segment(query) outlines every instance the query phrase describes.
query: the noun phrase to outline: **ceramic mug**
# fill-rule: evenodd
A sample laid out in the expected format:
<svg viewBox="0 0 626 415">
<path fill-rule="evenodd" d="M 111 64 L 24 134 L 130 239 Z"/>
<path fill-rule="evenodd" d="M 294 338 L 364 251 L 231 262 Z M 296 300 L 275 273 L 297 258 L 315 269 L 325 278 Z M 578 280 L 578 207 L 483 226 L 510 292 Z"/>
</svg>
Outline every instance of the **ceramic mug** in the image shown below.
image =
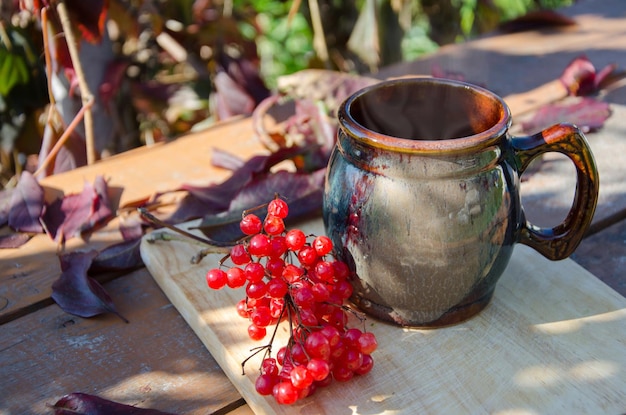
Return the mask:
<svg viewBox="0 0 626 415">
<path fill-rule="evenodd" d="M 493 93 L 480 87 L 456 81 L 430 78 L 405 78 L 385 81 L 358 91 L 344 102 L 338 111 L 339 133 L 327 168 L 323 207 L 325 230 L 338 248 L 339 255 L 355 272 L 353 302 L 368 314 L 403 326 L 440 327 L 464 321 L 482 310 L 490 301 L 497 281 L 506 267 L 516 243 L 528 245 L 551 260 L 565 259 L 575 250 L 591 222 L 597 202 L 599 181 L 593 155 L 581 130 L 570 124 L 556 125 L 532 136 L 511 137 L 508 132 L 511 122 L 510 112 L 504 101 Z M 572 207 L 564 221 L 553 228 L 539 228 L 526 220 L 520 197 L 520 176 L 534 158 L 546 152 L 562 152 L 574 163 L 577 174 L 577 184 Z"/>
</svg>

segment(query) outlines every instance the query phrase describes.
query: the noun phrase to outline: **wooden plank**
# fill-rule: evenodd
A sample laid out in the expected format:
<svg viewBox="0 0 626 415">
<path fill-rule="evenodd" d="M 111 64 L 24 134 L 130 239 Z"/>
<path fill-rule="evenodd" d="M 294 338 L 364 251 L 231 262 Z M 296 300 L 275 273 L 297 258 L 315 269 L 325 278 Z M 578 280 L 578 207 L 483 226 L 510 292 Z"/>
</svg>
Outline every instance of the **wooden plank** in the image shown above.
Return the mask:
<svg viewBox="0 0 626 415">
<path fill-rule="evenodd" d="M 583 240 L 577 251 L 573 254 L 572 259 L 599 278 L 608 285 L 624 296 L 626 296 L 626 250 L 626 220 L 622 219 L 620 222 L 616 223 L 601 231 Z"/>
<path fill-rule="evenodd" d="M 86 182 L 93 183 L 95 176 L 102 175 L 107 179 L 114 210 L 129 202 L 148 197 L 158 192 L 176 189 L 183 183 L 191 183 L 203 185 L 221 181 L 230 175 L 229 171 L 211 166 L 211 155 L 215 148 L 231 152 L 245 159 L 264 152 L 263 146 L 254 138 L 250 118 L 217 126 L 203 132 L 189 135 L 167 144 L 148 148 L 137 149 L 92 165 L 46 178 L 40 182 L 46 192 L 46 198 L 50 201 L 62 193 L 68 194 L 80 192 Z M 0 249 L 0 324 L 28 312 L 33 305 L 49 299 L 51 283 L 60 275 L 59 261 L 56 254 L 58 247 L 47 235 L 40 234 L 18 249 Z M 119 219 L 114 219 L 106 227 L 90 236 L 88 242 L 76 237 L 67 242 L 66 251 L 82 249 L 99 249 L 122 240 L 119 230 Z"/>
<path fill-rule="evenodd" d="M 317 391 L 313 397 L 291 407 L 281 407 L 253 391 L 258 360 L 250 362 L 246 375 L 242 375 L 240 364 L 257 344 L 247 338 L 247 321 L 236 316 L 235 303 L 244 296 L 241 290 L 212 291 L 205 286 L 204 275 L 223 255 L 215 255 L 206 259 L 199 265 L 193 265 L 188 261 L 198 248 L 185 242 L 149 242 L 143 241 L 142 254 L 150 272 L 166 294 L 221 366 L 255 413 L 302 414 L 325 414 L 348 413 L 358 414 L 407 413 L 596 413 L 621 413 L 626 395 L 626 300 L 572 261 L 550 262 L 525 246 L 516 247 L 512 260 L 497 288 L 493 302 L 479 315 L 467 322 L 449 328 L 434 330 L 403 329 L 370 319 L 366 327 L 378 337 L 379 347 L 374 356 L 376 366 L 369 375 Z M 304 226 L 307 232 L 319 234 L 324 230 L 320 219 Z M 287 330 L 279 329 L 279 343 L 285 342 Z"/>
<path fill-rule="evenodd" d="M 2 326 L 0 333 L 0 414 L 7 415 L 19 414 L 48 415 L 52 412 L 46 405 L 55 403 L 61 396 L 74 392 L 95 394 L 107 399 L 136 406 L 189 415 L 207 414 L 227 407 L 241 398 L 215 361 L 158 287 L 148 272 L 144 269 L 105 284 L 118 309 L 130 321 L 128 325 L 113 315 L 84 319 L 67 314 L 54 305 L 45 308 Z"/>
<path fill-rule="evenodd" d="M 227 413 L 227 415 L 254 415 L 254 413 L 248 405 L 247 404 L 242 406 L 241 406 L 232 411 Z"/>
<path fill-rule="evenodd" d="M 597 66 L 615 62 L 621 68 L 626 67 L 626 54 L 615 53 L 625 40 L 622 28 L 625 20 L 621 0 L 607 0 L 598 4 L 579 4 L 564 11 L 569 15 L 579 14 L 578 26 L 561 31 L 529 32 L 489 37 L 443 48 L 437 53 L 414 62 L 400 64 L 385 68 L 376 75 L 382 78 L 416 73 L 431 74 L 433 67 L 460 72 L 469 81 L 481 83 L 505 97 L 515 114 L 546 101 L 558 98 L 561 93 L 555 80 L 572 58 L 585 51 Z M 210 159 L 213 148 L 225 149 L 245 158 L 264 150 L 253 134 L 250 119 L 244 119 L 218 125 L 208 130 L 186 136 L 168 144 L 133 150 L 92 165 L 50 177 L 42 181 L 48 200 L 63 192 L 67 193 L 80 192 L 85 181 L 92 182 L 96 175 L 104 175 L 109 181 L 112 199 L 115 206 L 149 196 L 155 192 L 173 189 L 186 182 L 202 184 L 224 180 L 229 172 L 211 168 Z M 0 323 L 26 313 L 35 305 L 49 300 L 50 285 L 57 275 L 59 270 L 55 244 L 45 235 L 38 235 L 20 249 L 0 251 Z M 115 221 L 104 230 L 91 238 L 89 246 L 97 249 L 120 240 Z M 605 184 L 608 179 L 617 184 L 624 173 L 618 170 L 615 179 L 602 172 L 601 179 Z M 74 240 L 68 246 L 69 251 L 87 246 L 82 241 Z M 610 200 L 600 208 L 608 207 L 611 214 L 620 204 Z M 625 154 L 617 149 L 612 154 Z M 588 14 L 591 8 L 596 15 Z M 600 43 L 604 48 L 595 48 Z M 541 199 L 536 205 L 542 206 Z"/>
<path fill-rule="evenodd" d="M 244 158 L 263 153 L 264 149 L 254 137 L 250 118 L 214 127 L 204 132 L 189 135 L 164 145 L 134 150 L 90 166 L 46 178 L 41 182 L 50 201 L 60 193 L 75 193 L 81 191 L 85 181 L 92 182 L 97 175 L 102 175 L 108 179 L 112 201 L 115 207 L 149 196 L 157 192 L 174 189 L 184 183 L 206 184 L 223 180 L 230 174 L 226 170 L 214 168 L 209 164 L 214 147 L 229 151 Z M 56 255 L 57 247 L 46 235 L 37 235 L 24 246 L 13 250 L 0 250 L 0 310 L 0 323 L 28 312 L 33 305 L 49 300 L 51 283 L 58 277 L 60 270 Z M 563 193 L 574 189 L 573 174 L 558 173 L 543 181 L 541 173 L 523 186 L 532 216 L 545 219 L 543 224 L 553 224 L 564 216 L 571 198 L 563 197 Z M 618 115 L 608 120 L 610 127 L 591 143 L 593 148 L 598 147 L 609 157 L 598 157 L 603 183 L 609 182 L 607 178 L 624 176 L 620 168 L 625 163 L 613 163 L 613 158 L 622 158 L 626 151 L 613 151 L 624 146 L 616 132 L 623 117 Z M 91 236 L 88 242 L 75 238 L 69 241 L 66 247 L 67 251 L 89 248 L 98 249 L 120 241 L 119 220 L 115 218 L 103 229 Z M 513 111 L 525 111 L 528 107 L 555 98 L 560 88 L 553 82 L 526 93 L 511 97 L 510 105 Z M 626 192 L 613 192 L 616 196 L 606 200 L 611 203 L 600 203 L 598 215 L 607 216 L 626 204 Z M 554 193 L 549 202 L 544 204 L 546 187 Z M 619 186 L 623 181 L 610 179 L 613 186 Z M 609 140 L 611 145 L 601 145 Z M 601 193 L 607 188 L 603 184 Z"/>
<path fill-rule="evenodd" d="M 554 80 L 531 90 L 526 92 L 508 95 L 505 100 L 510 109 L 513 119 L 517 117 L 536 110 L 543 106 L 565 98 L 567 96 L 567 92 L 565 88 L 559 80 Z"/>
<path fill-rule="evenodd" d="M 576 185 L 576 174 L 572 162 L 562 154 L 551 153 L 542 157 L 539 164 L 532 165 L 522 177 L 521 194 L 526 216 L 530 221 L 539 226 L 555 226 L 565 218 L 571 206 Z M 598 205 L 592 223 L 607 226 L 604 221 L 626 210 L 626 183 L 623 179 L 626 175 L 626 142 L 623 138 L 624 122 L 626 115 L 626 105 L 611 104 L 612 113 L 601 130 L 586 134 L 587 140 L 596 160 L 600 183 Z"/>
<path fill-rule="evenodd" d="M 216 149 L 227 151 L 240 157 L 245 160 L 253 155 L 267 152 L 254 135 L 250 117 L 216 125 L 204 131 L 183 136 L 166 144 L 148 148 L 142 147 L 78 169 L 45 178 L 40 183 L 48 190 L 47 196 L 56 188 L 68 193 L 81 191 L 85 181 L 92 182 L 97 175 L 102 175 L 108 179 L 109 186 L 114 189 L 112 203 L 118 206 L 160 192 L 172 190 L 184 183 L 192 183 L 202 185 L 221 181 L 231 174 L 228 170 L 216 168 L 211 165 L 212 152 Z"/>
<path fill-rule="evenodd" d="M 624 11 L 623 0 L 604 0 L 602 1 L 580 1 L 571 7 L 558 10 L 562 13 L 575 19 L 577 25 L 560 28 L 556 27 L 505 34 L 496 32 L 464 43 L 447 45 L 441 48 L 436 52 L 414 61 L 401 63 L 383 68 L 375 75 L 381 79 L 412 74 L 432 75 L 438 71 L 461 77 L 467 81 L 485 86 L 504 97 L 509 95 L 523 93 L 558 79 L 568 64 L 577 57 L 584 53 L 598 69 L 615 62 L 621 70 L 626 68 L 626 55 L 623 51 L 626 43 L 626 34 L 623 29 L 626 24 L 626 15 Z"/>
<path fill-rule="evenodd" d="M 481 39 L 461 45 L 442 48 L 439 53 L 411 63 L 406 63 L 381 70 L 379 77 L 403 75 L 410 73 L 430 73 L 434 64 L 462 72 L 468 80 L 481 82 L 502 95 L 513 94 L 506 97 L 514 112 L 525 111 L 524 107 L 552 99 L 560 94 L 555 80 L 568 62 L 585 49 L 596 66 L 614 62 L 621 68 L 626 67 L 626 54 L 615 53 L 618 45 L 624 45 L 623 25 L 625 20 L 620 0 L 608 0 L 590 7 L 598 14 L 579 16 L 579 26 L 564 31 L 530 32 Z M 113 201 L 116 206 L 151 195 L 155 192 L 172 189 L 185 182 L 204 183 L 223 180 L 229 172 L 209 167 L 212 148 L 220 148 L 246 157 L 264 151 L 253 135 L 250 120 L 245 119 L 216 126 L 206 131 L 188 135 L 168 144 L 134 150 L 92 165 L 42 180 L 48 200 L 63 192 L 68 193 L 81 191 L 85 181 L 92 181 L 96 175 L 103 175 L 109 179 Z M 0 250 L 0 324 L 28 312 L 33 306 L 49 300 L 50 285 L 59 273 L 55 244 L 45 235 L 38 235 L 22 248 L 15 250 Z M 608 172 L 601 171 L 601 193 L 609 182 L 619 190 L 601 202 L 598 215 L 605 209 L 609 215 L 624 207 L 626 192 L 619 192 L 624 163 L 606 163 L 613 168 Z M 79 240 L 71 241 L 67 250 L 80 249 L 87 246 L 97 249 L 120 240 L 115 220 L 101 232 L 91 237 L 88 245 Z M 543 197 L 527 198 L 528 204 L 535 203 L 531 214 L 541 217 L 543 210 L 552 216 L 555 204 L 546 204 Z M 554 179 L 543 182 L 537 181 L 536 194 L 545 194 L 545 183 L 554 190 Z M 579 5 L 567 10 L 568 15 L 587 13 L 590 6 Z M 609 121 L 617 120 L 613 142 L 621 136 L 619 123 L 624 117 L 613 116 Z M 625 153 L 619 146 L 609 150 L 611 156 L 616 157 Z M 554 215 L 561 216 L 565 205 L 561 203 Z M 567 200 L 559 193 L 550 200 Z M 570 189 L 570 186 L 556 186 L 557 189 Z M 588 48 L 602 43 L 603 48 Z M 607 48 L 610 43 L 615 49 Z"/>
</svg>

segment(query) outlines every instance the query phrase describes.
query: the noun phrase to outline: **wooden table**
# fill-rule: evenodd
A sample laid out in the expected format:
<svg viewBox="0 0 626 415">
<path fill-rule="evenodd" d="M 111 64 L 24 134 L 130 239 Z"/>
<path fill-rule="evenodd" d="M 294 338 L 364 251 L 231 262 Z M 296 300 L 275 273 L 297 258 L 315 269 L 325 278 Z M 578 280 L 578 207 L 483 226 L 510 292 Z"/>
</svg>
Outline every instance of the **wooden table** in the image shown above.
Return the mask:
<svg viewBox="0 0 626 415">
<path fill-rule="evenodd" d="M 39 235 L 19 249 L 0 251 L 0 415 L 52 413 L 46 405 L 71 392 L 85 392 L 123 403 L 183 414 L 247 414 L 251 411 L 210 354 L 156 284 L 145 268 L 121 276 L 113 274 L 105 285 L 120 311 L 131 322 L 127 325 L 113 315 L 84 319 L 64 313 L 50 298 L 50 286 L 60 273 L 55 244 L 46 235 Z M 579 23 L 571 27 L 490 36 L 463 44 L 443 48 L 436 54 L 418 61 L 387 68 L 376 75 L 381 78 L 410 74 L 430 74 L 435 67 L 462 73 L 467 80 L 483 84 L 505 97 L 515 114 L 520 116 L 548 100 L 560 98 L 562 91 L 555 81 L 571 59 L 585 53 L 597 67 L 616 62 L 622 71 L 626 66 L 626 4 L 621 0 L 587 1 L 562 11 Z M 72 193 L 82 190 L 84 182 L 103 174 L 109 181 L 114 205 L 118 206 L 160 191 L 173 189 L 182 183 L 205 183 L 224 180 L 228 172 L 208 167 L 213 148 L 220 148 L 246 156 L 264 152 L 263 148 L 254 137 L 250 119 L 241 119 L 181 138 L 169 144 L 135 150 L 93 165 L 42 180 L 48 199 L 61 192 Z M 603 130 L 587 135 L 598 164 L 601 178 L 600 199 L 593 226 L 594 234 L 585 239 L 572 258 L 615 290 L 626 296 L 626 278 L 622 270 L 626 260 L 626 87 L 618 86 L 602 98 L 611 104 L 613 113 Z M 523 200 L 531 219 L 553 224 L 567 212 L 574 180 L 568 162 L 556 159 L 529 176 L 523 186 Z M 121 239 L 115 220 L 85 241 L 71 239 L 66 249 L 101 248 Z"/>
</svg>

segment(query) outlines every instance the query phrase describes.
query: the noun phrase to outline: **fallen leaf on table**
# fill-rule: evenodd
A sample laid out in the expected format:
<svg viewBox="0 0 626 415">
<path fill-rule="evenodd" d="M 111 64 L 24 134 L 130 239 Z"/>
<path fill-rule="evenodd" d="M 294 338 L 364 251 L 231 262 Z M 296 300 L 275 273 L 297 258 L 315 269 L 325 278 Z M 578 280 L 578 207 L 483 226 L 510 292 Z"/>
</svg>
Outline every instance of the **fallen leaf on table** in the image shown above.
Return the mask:
<svg viewBox="0 0 626 415">
<path fill-rule="evenodd" d="M 245 163 L 245 160 L 229 152 L 222 150 L 218 148 L 214 148 L 212 155 L 211 164 L 215 167 L 223 168 L 229 170 L 234 171 L 243 167 Z"/>
<path fill-rule="evenodd" d="M 290 203 L 291 215 L 298 218 L 321 211 L 324 173 L 329 158 L 335 142 L 338 125 L 335 115 L 339 105 L 351 94 L 380 80 L 324 70 L 306 70 L 280 78 L 278 82 L 280 94 L 268 97 L 257 106 L 253 115 L 253 123 L 257 137 L 271 153 L 267 155 L 255 156 L 245 161 L 236 156 L 222 150 L 215 150 L 212 165 L 232 170 L 232 175 L 221 183 L 204 186 L 184 185 L 167 193 L 185 191 L 187 195 L 178 203 L 174 212 L 160 220 L 172 225 L 203 217 L 202 225 L 198 228 L 214 241 L 230 242 L 242 235 L 238 226 L 242 211 L 267 202 L 278 194 Z M 282 162 L 289 162 L 293 168 L 276 171 Z M 292 104 L 286 108 L 276 108 L 283 100 Z M 270 129 L 265 123 L 269 118 L 275 120 Z"/>
<path fill-rule="evenodd" d="M 8 219 L 8 223 L 10 227 L 17 231 L 33 233 L 39 233 L 43 232 L 43 228 L 40 222 L 40 217 L 44 211 L 44 194 L 43 189 L 32 175 L 26 171 L 23 172 L 17 185 L 12 194 Z"/>
<path fill-rule="evenodd" d="M 111 208 L 107 191 L 108 187 L 105 180 L 101 176 L 97 176 L 94 181 L 95 184 L 85 183 L 82 193 L 66 195 L 62 198 L 57 199 L 48 206 L 42 218 L 46 228 L 47 232 L 53 240 L 62 241 L 81 234 L 92 229 L 98 225 L 113 217 L 113 212 Z"/>
<path fill-rule="evenodd" d="M 236 169 L 230 177 L 221 183 L 199 186 L 185 184 L 173 191 L 185 190 L 189 193 L 179 203 L 175 211 L 164 220 L 171 224 L 175 224 L 210 215 L 215 215 L 228 211 L 232 201 L 243 188 L 269 173 L 271 168 L 281 162 L 296 156 L 307 150 L 302 148 L 282 149 L 269 155 L 255 156 L 249 159 Z"/>
<path fill-rule="evenodd" d="M 144 227 L 146 224 L 142 218 L 138 215 L 123 214 L 125 215 L 118 215 L 119 221 L 119 230 L 122 237 L 124 241 L 128 241 L 137 239 L 143 236 L 145 232 Z"/>
<path fill-rule="evenodd" d="M 137 269 L 143 266 L 143 262 L 141 258 L 139 247 L 141 242 L 141 236 L 134 239 L 126 240 L 122 242 L 111 245 L 100 251 L 93 260 L 89 268 L 90 273 L 109 271 L 120 271 Z"/>
<path fill-rule="evenodd" d="M 26 243 L 31 237 L 31 235 L 27 233 L 13 233 L 9 234 L 0 236 L 0 249 L 13 249 L 18 248 L 22 245 Z"/>
<path fill-rule="evenodd" d="M 565 69 L 560 78 L 561 82 L 567 90 L 569 95 L 574 96 L 583 96 L 595 93 L 601 88 L 603 84 L 613 73 L 618 66 L 614 64 L 606 65 L 603 69 L 598 72 L 592 62 L 584 55 L 574 59 Z"/>
<path fill-rule="evenodd" d="M 289 217 L 290 223 L 321 212 L 325 169 L 321 169 L 313 174 L 282 171 L 265 175 L 263 178 L 258 178 L 242 189 L 233 199 L 228 209 L 216 215 L 206 215 L 196 228 L 202 231 L 204 235 L 216 241 L 233 243 L 244 236 L 239 226 L 243 211 L 252 207 L 261 205 L 272 199 L 276 193 L 289 202 Z M 254 213 L 263 218 L 266 212 L 263 208 Z"/>
<path fill-rule="evenodd" d="M 571 123 L 577 125 L 583 132 L 587 132 L 597 130 L 603 127 L 605 121 L 611 114 L 609 104 L 589 97 L 582 98 L 574 98 L 565 102 L 549 104 L 540 108 L 533 116 L 530 120 L 522 123 L 522 127 L 525 133 L 534 133 L 558 123 Z"/>
<path fill-rule="evenodd" d="M 176 415 L 152 409 L 146 409 L 118 403 L 104 399 L 100 397 L 83 393 L 74 393 L 61 397 L 52 407 L 54 410 L 54 415 L 113 415 Z"/>
<path fill-rule="evenodd" d="M 87 272 L 98 253 L 95 249 L 88 251 L 78 251 L 60 255 L 59 259 L 62 271 L 61 275 L 52 285 L 52 299 L 65 311 L 74 315 L 87 318 L 106 313 L 113 313 L 126 322 L 129 322 L 118 313 L 109 295 L 101 285 L 94 279 L 88 276 Z"/>
</svg>

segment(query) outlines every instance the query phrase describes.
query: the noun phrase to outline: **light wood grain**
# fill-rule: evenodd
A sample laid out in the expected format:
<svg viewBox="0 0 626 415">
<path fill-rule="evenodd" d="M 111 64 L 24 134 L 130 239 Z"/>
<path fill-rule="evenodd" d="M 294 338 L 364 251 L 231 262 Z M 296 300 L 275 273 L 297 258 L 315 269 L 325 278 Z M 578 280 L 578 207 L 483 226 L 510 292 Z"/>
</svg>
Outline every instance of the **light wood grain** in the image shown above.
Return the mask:
<svg viewBox="0 0 626 415">
<path fill-rule="evenodd" d="M 249 118 L 235 122 L 221 124 L 200 133 L 190 134 L 170 143 L 149 148 L 145 147 L 133 150 L 92 165 L 49 177 L 40 181 L 49 202 L 62 195 L 81 192 L 86 182 L 92 183 L 99 174 L 107 180 L 113 210 L 128 203 L 150 197 L 158 192 L 171 191 L 187 183 L 202 185 L 221 182 L 230 175 L 230 171 L 211 166 L 211 157 L 215 148 L 231 152 L 245 159 L 257 154 L 265 153 L 264 148 L 254 136 Z M 27 313 L 38 303 L 49 301 L 52 283 L 61 273 L 57 255 L 58 245 L 46 234 L 40 234 L 18 249 L 0 249 L 0 324 Z M 80 238 L 70 239 L 65 247 L 66 252 L 83 249 L 100 249 L 123 240 L 119 230 L 120 218 L 115 218 L 104 227 L 84 240 Z"/>
<path fill-rule="evenodd" d="M 154 282 L 147 270 L 142 269 L 107 283 L 105 287 L 114 300 L 118 310 L 129 320 L 128 324 L 111 314 L 89 319 L 71 316 L 54 304 L 3 325 L 0 331 L 0 415 L 50 415 L 54 412 L 48 407 L 64 395 L 74 392 L 90 393 L 118 402 L 145 408 L 155 408 L 166 412 L 190 415 L 203 415 L 227 408 L 241 398 L 238 392 L 231 384 L 219 366 Z"/>
<path fill-rule="evenodd" d="M 626 300 L 572 261 L 550 262 L 524 246 L 516 247 L 512 260 L 497 288 L 493 302 L 478 316 L 460 325 L 438 330 L 404 329 L 369 319 L 366 328 L 377 335 L 380 345 L 374 356 L 376 366 L 370 374 L 345 384 L 334 384 L 317 392 L 314 396 L 291 407 L 281 407 L 254 392 L 253 384 L 259 362 L 253 359 L 242 376 L 240 364 L 257 344 L 247 338 L 246 329 L 248 322 L 236 315 L 234 306 L 244 295 L 241 290 L 210 291 L 205 284 L 204 275 L 223 255 L 208 256 L 200 265 L 193 265 L 188 261 L 199 248 L 185 242 L 164 242 L 150 243 L 143 241 L 142 255 L 149 270 L 168 297 L 212 354 L 256 414 L 384 414 L 553 413 L 623 413 L 626 393 Z M 319 234 L 324 231 L 320 219 L 305 225 L 306 230 Z M 284 342 L 287 330 L 279 329 L 278 342 Z"/>
</svg>

